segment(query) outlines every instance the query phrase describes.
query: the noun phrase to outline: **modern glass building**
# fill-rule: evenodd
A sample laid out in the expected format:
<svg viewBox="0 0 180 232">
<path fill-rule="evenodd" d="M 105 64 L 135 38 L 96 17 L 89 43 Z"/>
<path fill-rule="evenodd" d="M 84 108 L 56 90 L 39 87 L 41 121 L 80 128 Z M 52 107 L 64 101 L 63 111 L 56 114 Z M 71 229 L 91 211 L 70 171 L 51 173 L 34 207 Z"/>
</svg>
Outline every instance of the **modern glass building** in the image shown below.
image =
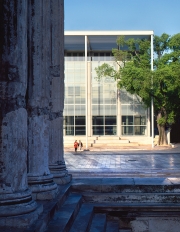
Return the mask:
<svg viewBox="0 0 180 232">
<path fill-rule="evenodd" d="M 151 129 L 151 112 L 154 108 L 152 103 L 152 109 L 146 109 L 140 102 L 137 96 L 131 95 L 124 90 L 118 90 L 116 81 L 111 78 L 106 77 L 99 81 L 96 78 L 95 68 L 104 63 L 108 63 L 115 68 L 118 68 L 116 63 L 112 55 L 112 48 L 117 48 L 116 40 L 120 35 L 124 35 L 125 39 L 134 38 L 147 39 L 151 41 L 151 46 L 153 46 L 153 31 L 65 31 L 65 99 L 64 106 L 64 137 L 71 136 L 85 136 L 89 137 L 98 136 L 107 136 L 130 137 L 138 136 L 149 137 L 151 136 Z M 153 63 L 153 53 L 152 56 L 151 54 Z"/>
</svg>

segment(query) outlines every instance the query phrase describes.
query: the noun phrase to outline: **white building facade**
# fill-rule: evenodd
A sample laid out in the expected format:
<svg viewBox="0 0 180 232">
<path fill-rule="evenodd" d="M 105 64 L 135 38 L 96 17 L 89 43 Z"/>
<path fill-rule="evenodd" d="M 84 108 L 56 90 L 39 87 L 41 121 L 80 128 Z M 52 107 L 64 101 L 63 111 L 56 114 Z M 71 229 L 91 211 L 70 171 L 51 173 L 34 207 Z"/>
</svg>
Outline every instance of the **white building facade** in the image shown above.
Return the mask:
<svg viewBox="0 0 180 232">
<path fill-rule="evenodd" d="M 112 49 L 117 47 L 116 41 L 119 36 L 123 35 L 126 39 L 133 38 L 146 39 L 151 41 L 151 65 L 153 68 L 153 31 L 71 31 L 65 31 L 65 88 L 64 117 L 64 141 L 69 136 L 76 138 L 81 137 L 91 138 L 101 136 L 114 136 L 127 138 L 133 138 L 139 136 L 149 138 L 152 136 L 151 129 L 153 125 L 153 116 L 151 121 L 151 116 L 153 113 L 153 101 L 151 109 L 145 108 L 139 101 L 137 96 L 131 95 L 124 90 L 118 90 L 116 81 L 109 77 L 103 78 L 99 82 L 96 78 L 95 68 L 104 63 L 108 63 L 116 69 L 119 68 L 112 55 Z"/>
</svg>

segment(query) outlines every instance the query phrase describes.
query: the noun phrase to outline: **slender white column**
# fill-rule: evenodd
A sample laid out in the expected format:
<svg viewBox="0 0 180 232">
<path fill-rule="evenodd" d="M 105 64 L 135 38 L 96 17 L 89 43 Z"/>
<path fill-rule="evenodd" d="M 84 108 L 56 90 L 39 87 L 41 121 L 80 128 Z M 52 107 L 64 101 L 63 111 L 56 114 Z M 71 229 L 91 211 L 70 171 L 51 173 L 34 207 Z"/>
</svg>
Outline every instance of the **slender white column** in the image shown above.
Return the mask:
<svg viewBox="0 0 180 232">
<path fill-rule="evenodd" d="M 121 120 L 122 122 L 121 117 L 121 109 L 120 94 L 120 89 L 117 89 L 117 123 L 116 121 L 117 127 L 117 136 L 121 137 L 120 136 L 122 135 L 121 130 L 122 132 L 121 128 L 122 130 L 122 125 Z"/>
<path fill-rule="evenodd" d="M 88 150 L 88 81 L 87 66 L 87 37 L 85 34 L 85 84 L 86 92 L 85 90 L 86 98 L 86 150 Z"/>
<path fill-rule="evenodd" d="M 120 136 L 118 137 L 122 136 L 122 127 L 121 112 L 121 106 L 120 91 L 122 90 L 118 89 L 117 90 L 117 104 L 116 102 L 117 106 L 117 123 L 116 121 L 117 127 L 117 136 Z M 120 67 L 118 64 L 117 67 L 118 71 L 120 68 Z"/>
<path fill-rule="evenodd" d="M 152 132 L 152 147 L 154 147 L 154 107 L 153 96 L 151 99 L 151 126 L 152 130 L 151 128 Z M 153 70 L 153 55 L 154 51 L 153 42 L 153 35 L 151 35 L 151 70 Z M 152 89 L 153 87 L 153 78 L 152 80 Z"/>
<path fill-rule="evenodd" d="M 87 96 L 88 102 L 88 116 L 87 120 L 88 126 L 88 138 L 92 136 L 92 104 L 91 99 L 92 83 L 92 73 L 91 75 L 92 69 L 92 65 L 91 61 L 88 61 L 87 64 L 88 69 L 87 67 L 88 76 L 87 74 L 88 79 L 87 83 L 88 82 L 87 88 L 88 90 Z"/>
<path fill-rule="evenodd" d="M 151 128 L 150 120 L 151 116 L 150 111 L 150 106 L 147 110 L 147 136 L 149 137 L 152 135 L 150 134 Z"/>
</svg>

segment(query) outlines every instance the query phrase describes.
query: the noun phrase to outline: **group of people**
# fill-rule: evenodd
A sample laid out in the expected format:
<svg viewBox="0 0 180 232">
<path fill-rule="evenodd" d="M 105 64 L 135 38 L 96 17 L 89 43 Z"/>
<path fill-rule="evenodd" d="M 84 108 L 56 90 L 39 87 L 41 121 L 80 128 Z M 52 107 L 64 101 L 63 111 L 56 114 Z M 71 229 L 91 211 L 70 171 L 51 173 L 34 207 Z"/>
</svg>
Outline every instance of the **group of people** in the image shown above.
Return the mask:
<svg viewBox="0 0 180 232">
<path fill-rule="evenodd" d="M 81 141 L 80 139 L 78 144 L 77 140 L 75 140 L 74 145 L 75 152 L 77 152 L 78 147 L 80 151 L 81 150 L 83 146 L 82 142 Z"/>
</svg>

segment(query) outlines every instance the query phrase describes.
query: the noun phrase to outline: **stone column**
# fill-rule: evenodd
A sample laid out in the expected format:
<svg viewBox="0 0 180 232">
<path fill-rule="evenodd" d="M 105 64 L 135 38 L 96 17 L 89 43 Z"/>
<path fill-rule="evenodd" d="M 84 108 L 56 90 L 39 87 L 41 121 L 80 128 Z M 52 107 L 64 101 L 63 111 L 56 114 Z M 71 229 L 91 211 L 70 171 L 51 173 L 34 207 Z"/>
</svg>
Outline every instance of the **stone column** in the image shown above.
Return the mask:
<svg viewBox="0 0 180 232">
<path fill-rule="evenodd" d="M 63 132 L 63 120 L 64 98 L 64 0 L 51 0 L 51 17 L 50 15 L 51 23 L 51 50 L 50 73 L 51 84 L 50 105 L 50 143 L 49 162 L 49 166 L 50 170 L 54 177 L 54 181 L 58 184 L 63 184 L 67 183 L 71 181 L 71 175 L 68 174 L 64 160 L 64 155 Z"/>
<path fill-rule="evenodd" d="M 51 38 L 50 17 L 50 0 L 37 0 L 35 1 L 28 1 L 29 5 L 29 17 L 28 15 L 29 23 L 28 41 L 29 53 L 29 68 L 27 102 L 28 118 L 28 182 L 33 194 L 33 198 L 42 200 L 47 199 L 51 199 L 55 197 L 57 193 L 57 184 L 53 180 L 53 176 L 50 172 L 49 167 L 49 160 L 48 156 L 49 152 L 49 132 L 50 128 L 49 115 L 50 83 L 49 76 L 49 66 Z"/>
<path fill-rule="evenodd" d="M 42 209 L 37 213 L 37 203 L 32 200 L 31 192 L 28 188 L 27 177 L 27 115 L 25 98 L 27 86 L 27 28 L 27 0 L 5 0 L 0 3 L 0 67 L 0 226 L 24 227 L 30 224 L 38 218 L 38 214 Z"/>
</svg>

